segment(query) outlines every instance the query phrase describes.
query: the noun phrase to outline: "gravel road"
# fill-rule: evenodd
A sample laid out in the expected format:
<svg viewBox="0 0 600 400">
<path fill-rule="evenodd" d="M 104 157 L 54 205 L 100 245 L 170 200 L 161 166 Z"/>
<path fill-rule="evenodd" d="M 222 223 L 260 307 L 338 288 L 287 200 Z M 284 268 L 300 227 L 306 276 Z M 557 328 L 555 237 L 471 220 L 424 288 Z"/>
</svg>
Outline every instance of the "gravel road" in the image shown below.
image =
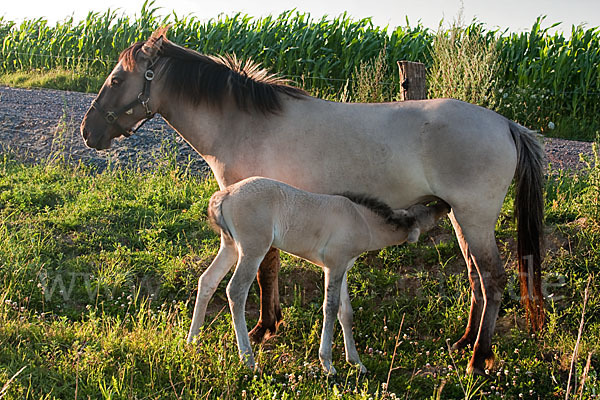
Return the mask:
<svg viewBox="0 0 600 400">
<path fill-rule="evenodd" d="M 109 164 L 129 167 L 134 166 L 142 169 L 156 168 L 157 163 L 165 162 L 165 151 L 176 156 L 178 162 L 190 167 L 192 173 L 205 174 L 209 170 L 203 159 L 159 117 L 149 121 L 135 136 L 115 140 L 111 149 L 106 151 L 97 151 L 85 147 L 79 132 L 79 125 L 85 112 L 96 95 L 73 92 L 42 89 L 22 89 L 0 86 L 0 153 L 10 150 L 21 159 L 34 162 L 61 154 L 70 161 L 96 165 L 101 169 Z M 585 165 L 580 162 L 579 153 L 592 156 L 592 143 L 544 138 L 547 160 L 554 169 L 580 169 Z"/>
</svg>

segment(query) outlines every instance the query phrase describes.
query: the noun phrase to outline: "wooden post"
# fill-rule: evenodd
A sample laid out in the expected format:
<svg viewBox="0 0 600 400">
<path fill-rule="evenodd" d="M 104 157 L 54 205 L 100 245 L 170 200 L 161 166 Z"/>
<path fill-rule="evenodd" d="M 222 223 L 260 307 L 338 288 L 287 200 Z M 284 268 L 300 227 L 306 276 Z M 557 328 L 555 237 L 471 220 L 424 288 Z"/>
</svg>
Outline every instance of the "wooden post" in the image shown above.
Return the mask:
<svg viewBox="0 0 600 400">
<path fill-rule="evenodd" d="M 398 61 L 397 63 L 399 68 L 400 82 L 400 101 L 411 100 L 419 100 L 426 99 L 427 95 L 426 90 L 426 74 L 425 67 L 423 63 L 407 61 Z"/>
</svg>

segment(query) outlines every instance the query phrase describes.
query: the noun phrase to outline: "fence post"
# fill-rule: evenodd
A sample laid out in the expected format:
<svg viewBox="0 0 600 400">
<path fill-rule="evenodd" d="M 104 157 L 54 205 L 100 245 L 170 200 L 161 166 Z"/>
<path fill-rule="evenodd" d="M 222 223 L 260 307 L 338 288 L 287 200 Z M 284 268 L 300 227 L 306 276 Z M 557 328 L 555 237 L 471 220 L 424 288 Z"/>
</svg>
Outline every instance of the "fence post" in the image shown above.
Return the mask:
<svg viewBox="0 0 600 400">
<path fill-rule="evenodd" d="M 426 74 L 425 67 L 423 63 L 407 61 L 398 61 L 397 63 L 399 68 L 400 84 L 400 101 L 411 100 L 419 100 L 426 99 L 427 95 L 426 90 Z"/>
</svg>

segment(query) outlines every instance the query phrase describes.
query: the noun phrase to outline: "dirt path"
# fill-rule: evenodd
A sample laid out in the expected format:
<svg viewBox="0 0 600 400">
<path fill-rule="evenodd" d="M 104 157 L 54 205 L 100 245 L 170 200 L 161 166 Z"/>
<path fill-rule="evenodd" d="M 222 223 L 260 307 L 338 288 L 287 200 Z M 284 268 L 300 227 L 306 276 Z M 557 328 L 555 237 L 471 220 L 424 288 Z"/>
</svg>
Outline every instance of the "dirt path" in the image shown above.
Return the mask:
<svg viewBox="0 0 600 400">
<path fill-rule="evenodd" d="M 100 152 L 86 148 L 79 134 L 79 125 L 84 114 L 94 97 L 93 94 L 52 90 L 20 89 L 0 86 L 0 153 L 10 149 L 22 159 L 32 161 L 47 159 L 59 154 L 75 162 L 80 161 L 103 168 L 110 163 L 118 165 L 139 167 L 143 169 L 156 167 L 156 162 L 165 162 L 164 152 L 176 155 L 177 161 L 190 167 L 193 172 L 205 173 L 208 167 L 201 157 L 160 118 L 156 118 L 148 123 L 135 135 L 129 138 L 114 141 L 111 150 Z M 579 169 L 585 166 L 580 161 L 579 153 L 592 156 L 592 143 L 546 138 L 545 143 L 547 158 L 553 169 L 562 168 Z"/>
</svg>

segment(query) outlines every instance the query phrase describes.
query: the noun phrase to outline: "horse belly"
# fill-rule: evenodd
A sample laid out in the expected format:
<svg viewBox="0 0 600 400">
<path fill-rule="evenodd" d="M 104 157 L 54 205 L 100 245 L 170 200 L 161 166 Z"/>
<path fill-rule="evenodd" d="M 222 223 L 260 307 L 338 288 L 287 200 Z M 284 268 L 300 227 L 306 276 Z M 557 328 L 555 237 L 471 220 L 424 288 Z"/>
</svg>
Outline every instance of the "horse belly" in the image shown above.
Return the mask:
<svg viewBox="0 0 600 400">
<path fill-rule="evenodd" d="M 343 140 L 336 135 L 320 137 L 311 145 L 292 142 L 272 148 L 257 154 L 255 160 L 262 159 L 262 163 L 251 172 L 246 166 L 245 171 L 279 180 L 309 192 L 329 194 L 340 194 L 346 192 L 366 194 L 377 198 L 387 203 L 394 208 L 406 207 L 431 194 L 421 166 L 420 151 L 415 144 L 402 146 L 399 142 L 386 142 L 386 138 L 356 135 L 346 135 Z"/>
</svg>

